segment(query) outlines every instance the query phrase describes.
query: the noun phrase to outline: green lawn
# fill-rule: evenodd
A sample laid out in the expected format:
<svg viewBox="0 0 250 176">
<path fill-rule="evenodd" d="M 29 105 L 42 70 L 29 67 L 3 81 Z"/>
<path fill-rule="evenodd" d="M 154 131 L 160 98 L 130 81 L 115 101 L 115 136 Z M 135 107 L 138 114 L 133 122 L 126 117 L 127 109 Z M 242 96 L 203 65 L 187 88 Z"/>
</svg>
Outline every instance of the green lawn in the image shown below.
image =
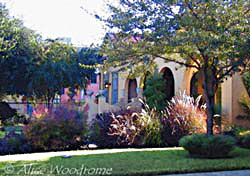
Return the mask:
<svg viewBox="0 0 250 176">
<path fill-rule="evenodd" d="M 204 171 L 234 170 L 239 169 L 250 169 L 250 150 L 246 149 L 236 148 L 232 154 L 235 157 L 226 159 L 195 159 L 189 157 L 186 151 L 182 150 L 157 151 L 143 152 L 130 152 L 111 154 L 100 154 L 92 155 L 74 156 L 71 158 L 64 159 L 60 157 L 51 158 L 47 161 L 31 162 L 17 162 L 11 163 L 14 168 L 13 175 L 32 175 L 31 172 L 33 170 L 34 175 L 50 175 L 50 176 L 57 175 L 85 175 L 89 172 L 91 176 L 94 172 L 98 172 L 97 168 L 106 168 L 106 172 L 109 173 L 108 169 L 112 168 L 112 175 L 136 175 L 134 176 L 143 175 L 151 175 L 173 173 L 180 173 Z M 0 162 L 0 175 L 7 176 L 3 169 L 10 163 Z M 28 165 L 31 163 L 35 164 L 34 166 Z M 49 173 L 54 170 L 53 174 Z M 69 172 L 74 173 L 76 174 L 70 174 Z M 104 171 L 103 169 L 98 171 Z M 79 169 L 83 168 L 82 171 Z"/>
<path fill-rule="evenodd" d="M 3 138 L 5 136 L 5 132 L 4 131 L 0 131 L 0 138 Z"/>
</svg>

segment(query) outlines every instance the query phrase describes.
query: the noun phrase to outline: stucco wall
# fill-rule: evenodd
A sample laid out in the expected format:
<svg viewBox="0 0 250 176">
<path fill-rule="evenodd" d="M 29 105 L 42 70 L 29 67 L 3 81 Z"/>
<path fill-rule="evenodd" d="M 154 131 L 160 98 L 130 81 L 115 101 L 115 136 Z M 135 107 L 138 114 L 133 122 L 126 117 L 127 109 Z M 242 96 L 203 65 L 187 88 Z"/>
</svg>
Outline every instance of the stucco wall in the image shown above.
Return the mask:
<svg viewBox="0 0 250 176">
<path fill-rule="evenodd" d="M 244 115 L 244 113 L 242 109 L 239 104 L 239 99 L 243 96 L 250 98 L 243 83 L 241 76 L 237 73 L 238 74 L 233 75 L 233 77 L 227 79 L 222 85 L 222 111 L 224 116 L 229 122 L 233 123 L 246 127 L 250 127 L 250 121 L 248 120 L 242 120 L 235 118 L 239 115 Z"/>
</svg>

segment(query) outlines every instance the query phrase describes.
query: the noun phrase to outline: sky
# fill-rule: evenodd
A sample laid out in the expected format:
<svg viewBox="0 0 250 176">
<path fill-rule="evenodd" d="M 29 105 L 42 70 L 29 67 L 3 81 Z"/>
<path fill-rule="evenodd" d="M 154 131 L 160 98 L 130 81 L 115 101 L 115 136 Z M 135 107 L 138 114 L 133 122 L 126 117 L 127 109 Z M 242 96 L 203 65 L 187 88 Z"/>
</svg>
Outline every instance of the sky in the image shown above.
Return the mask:
<svg viewBox="0 0 250 176">
<path fill-rule="evenodd" d="M 103 15 L 107 15 L 107 10 L 104 3 L 104 0 L 0 0 L 0 2 L 4 3 L 9 10 L 11 15 L 20 19 L 23 20 L 25 26 L 33 30 L 42 35 L 44 39 L 49 38 L 67 37 L 71 38 L 72 44 L 76 46 L 88 46 L 92 44 L 101 44 L 102 38 L 105 34 L 105 31 L 102 23 L 94 18 L 91 14 L 96 13 Z"/>
</svg>

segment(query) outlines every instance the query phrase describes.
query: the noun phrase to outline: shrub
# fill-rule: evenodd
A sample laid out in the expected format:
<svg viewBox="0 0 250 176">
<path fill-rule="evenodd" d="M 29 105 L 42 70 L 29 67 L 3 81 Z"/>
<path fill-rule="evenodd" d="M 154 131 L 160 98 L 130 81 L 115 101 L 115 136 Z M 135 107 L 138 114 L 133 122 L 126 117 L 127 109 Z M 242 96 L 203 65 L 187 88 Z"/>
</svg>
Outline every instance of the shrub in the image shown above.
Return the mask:
<svg viewBox="0 0 250 176">
<path fill-rule="evenodd" d="M 0 124 L 7 126 L 8 125 L 13 125 L 21 123 L 23 124 L 27 124 L 29 120 L 28 118 L 23 115 L 19 114 L 16 110 L 16 109 L 11 108 L 9 104 L 5 102 L 0 102 L 0 122 L 1 120 Z"/>
<path fill-rule="evenodd" d="M 9 104 L 5 102 L 0 102 L 0 119 L 2 123 L 2 124 L 6 125 L 8 120 L 17 115 L 17 111 L 15 109 L 11 108 Z"/>
<path fill-rule="evenodd" d="M 143 102 L 144 108 L 142 111 L 139 115 L 139 124 L 143 127 L 141 131 L 141 135 L 143 140 L 142 144 L 146 147 L 156 147 L 164 145 L 161 135 L 161 127 L 162 129 L 160 118 L 160 113 L 157 112 L 156 108 L 154 108 L 150 109 L 148 105 L 144 103 Z"/>
<path fill-rule="evenodd" d="M 242 75 L 243 81 L 249 95 L 250 95 L 250 71 L 249 71 L 247 72 L 246 72 Z"/>
<path fill-rule="evenodd" d="M 66 106 L 63 106 L 56 108 L 48 113 L 45 117 L 39 119 L 35 119 L 25 126 L 24 133 L 28 140 L 30 140 L 33 146 L 34 146 L 38 149 L 45 150 L 56 150 L 75 149 L 80 147 L 83 143 L 85 139 L 87 130 L 85 121 L 84 114 L 76 110 Z"/>
<path fill-rule="evenodd" d="M 192 135 L 183 137 L 180 141 L 180 146 L 181 146 L 186 150 L 188 151 L 190 155 L 196 157 L 215 158 L 221 158 L 228 157 L 234 146 L 236 142 L 234 138 L 230 136 L 221 135 L 211 136 L 207 136 L 203 134 L 194 134 Z"/>
<path fill-rule="evenodd" d="M 237 135 L 238 137 L 240 146 L 246 148 L 250 148 L 250 130 L 243 130 Z"/>
<path fill-rule="evenodd" d="M 116 120 L 117 118 L 121 122 L 127 122 L 136 111 L 129 109 L 123 109 L 112 113 L 108 112 L 97 114 L 96 118 L 93 121 L 91 126 L 89 136 L 90 134 L 90 141 L 96 143 L 98 147 L 105 148 L 123 147 L 127 146 L 131 143 L 127 141 L 128 142 L 123 141 L 122 136 L 116 135 L 112 135 L 112 130 L 115 131 L 115 126 L 118 122 Z M 129 126 L 129 125 L 130 124 L 126 125 Z M 118 124 L 121 125 L 123 124 Z"/>
<path fill-rule="evenodd" d="M 200 102 L 201 96 L 197 97 L 195 101 L 194 98 L 193 98 L 185 94 L 185 91 L 182 95 L 180 92 L 180 94 L 172 98 L 172 99 L 168 104 L 167 108 L 166 109 L 162 114 L 161 120 L 163 125 L 162 132 L 162 137 L 165 142 L 166 143 L 170 146 L 177 146 L 178 144 L 179 139 L 184 136 L 195 133 L 205 133 L 206 131 L 206 118 L 205 105 L 200 105 Z"/>
<path fill-rule="evenodd" d="M 146 81 L 146 88 L 143 93 L 146 98 L 147 103 L 150 108 L 156 108 L 158 112 L 159 111 L 163 110 L 166 106 L 167 104 L 167 100 L 166 102 L 167 95 L 164 93 L 166 88 L 166 82 L 162 75 L 163 74 L 154 74 L 153 76 Z"/>
<path fill-rule="evenodd" d="M 111 116 L 112 120 L 109 130 L 108 135 L 113 136 L 118 140 L 116 141 L 119 146 L 125 146 L 140 145 L 140 144 L 137 139 L 139 136 L 142 129 L 140 126 L 139 122 L 138 124 L 139 116 L 137 113 L 132 113 L 134 114 L 117 115 L 116 117 L 113 113 Z"/>
<path fill-rule="evenodd" d="M 145 108 L 140 111 L 142 112 L 135 112 L 131 114 L 117 115 L 118 116 L 112 115 L 112 122 L 110 126 L 111 126 L 109 133 L 109 135 L 117 137 L 117 141 L 119 145 L 123 146 L 148 147 L 156 147 L 161 146 L 162 142 L 161 140 L 159 115 L 156 110 L 156 108 L 150 109 L 148 105 L 141 101 L 143 103 L 144 107 Z"/>
<path fill-rule="evenodd" d="M 250 121 L 250 99 L 244 96 L 245 97 L 242 97 L 239 101 L 239 103 L 241 107 L 245 113 L 247 115 L 243 115 L 236 117 L 238 118 L 249 119 Z"/>
<path fill-rule="evenodd" d="M 241 146 L 245 148 L 249 148 L 250 150 L 250 135 L 247 135 L 243 137 L 241 141 Z"/>
<path fill-rule="evenodd" d="M 6 134 L 4 138 L 0 139 L 0 155 L 14 154 L 19 153 L 25 153 L 32 152 L 33 150 L 32 146 L 25 137 L 22 133 L 15 133 L 17 132 L 13 129 L 7 134 Z"/>
<path fill-rule="evenodd" d="M 112 113 L 108 112 L 110 113 L 105 112 L 107 113 L 103 113 L 97 114 L 95 119 L 94 119 L 90 128 L 89 136 L 90 138 L 89 140 L 92 142 L 96 143 L 98 147 L 103 148 L 112 148 L 117 146 L 116 138 L 113 136 L 108 135 L 111 122 L 112 122 L 112 117 L 111 119 Z"/>
<path fill-rule="evenodd" d="M 112 113 L 102 113 L 97 115 L 92 125 L 91 130 L 90 139 L 94 142 L 101 147 L 126 147 L 130 146 L 137 147 L 154 146 L 154 147 L 162 145 L 161 144 L 160 123 L 158 114 L 155 109 L 149 109 L 148 105 L 144 104 L 145 109 L 140 112 L 132 111 L 129 109 L 125 109 Z"/>
</svg>

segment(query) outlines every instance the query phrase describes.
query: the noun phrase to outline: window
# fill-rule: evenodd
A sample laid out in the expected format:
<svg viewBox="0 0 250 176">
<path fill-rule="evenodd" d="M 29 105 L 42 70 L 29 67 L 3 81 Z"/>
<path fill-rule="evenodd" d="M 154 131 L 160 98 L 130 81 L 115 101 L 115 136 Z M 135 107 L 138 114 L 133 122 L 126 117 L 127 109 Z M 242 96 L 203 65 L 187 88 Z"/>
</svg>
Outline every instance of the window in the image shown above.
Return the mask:
<svg viewBox="0 0 250 176">
<path fill-rule="evenodd" d="M 112 104 L 116 104 L 118 101 L 118 74 L 119 73 L 116 72 L 112 73 L 112 85 L 111 83 L 112 89 Z"/>
<path fill-rule="evenodd" d="M 91 79 L 90 77 L 91 83 L 97 83 L 97 76 L 94 72 L 92 73 L 91 74 Z"/>
</svg>

